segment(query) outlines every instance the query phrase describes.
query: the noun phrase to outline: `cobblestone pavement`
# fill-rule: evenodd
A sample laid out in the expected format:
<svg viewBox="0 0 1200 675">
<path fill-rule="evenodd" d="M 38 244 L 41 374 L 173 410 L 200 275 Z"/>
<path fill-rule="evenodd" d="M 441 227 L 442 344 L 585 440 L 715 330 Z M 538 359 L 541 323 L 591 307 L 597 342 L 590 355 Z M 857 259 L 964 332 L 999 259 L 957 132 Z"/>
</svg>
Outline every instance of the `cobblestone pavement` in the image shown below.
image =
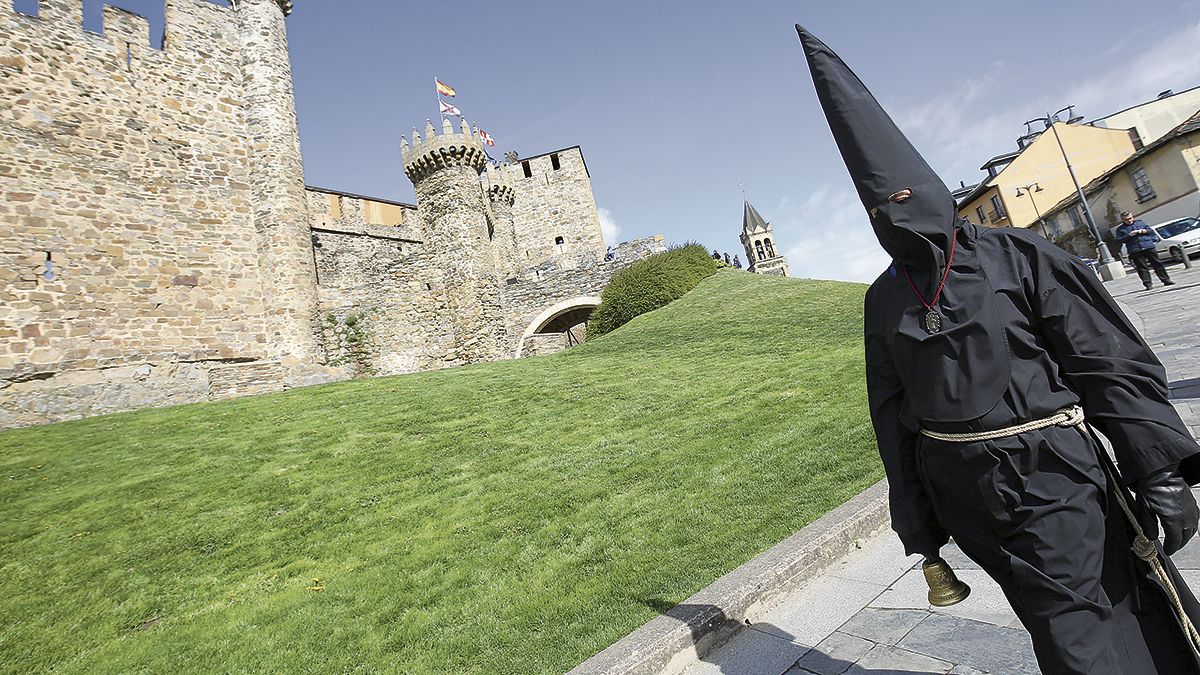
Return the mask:
<svg viewBox="0 0 1200 675">
<path fill-rule="evenodd" d="M 951 545 L 942 551 L 960 578 L 973 588 L 969 599 L 949 608 L 929 607 L 918 557 L 904 557 L 899 541 L 889 530 L 873 538 L 823 576 L 782 599 L 723 647 L 682 669 L 688 675 L 723 673 L 743 675 L 865 675 L 938 673 L 1012 675 L 1038 674 L 1030 640 L 997 586 L 983 571 Z M 1106 288 L 1117 298 L 1159 356 L 1167 370 L 1172 399 L 1195 436 L 1200 434 L 1200 265 L 1190 270 L 1177 265 L 1168 268 L 1176 286 L 1144 290 L 1135 275 L 1108 283 Z M 1194 541 L 1173 557 L 1192 589 L 1200 589 L 1200 541 Z"/>
</svg>

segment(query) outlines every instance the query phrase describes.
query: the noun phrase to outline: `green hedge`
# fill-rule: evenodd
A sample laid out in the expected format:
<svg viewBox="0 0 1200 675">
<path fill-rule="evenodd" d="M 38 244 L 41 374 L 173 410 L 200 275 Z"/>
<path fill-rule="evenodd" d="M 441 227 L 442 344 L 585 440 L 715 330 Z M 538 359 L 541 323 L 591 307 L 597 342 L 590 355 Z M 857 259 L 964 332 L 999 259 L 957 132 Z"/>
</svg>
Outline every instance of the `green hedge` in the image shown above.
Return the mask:
<svg viewBox="0 0 1200 675">
<path fill-rule="evenodd" d="M 638 316 L 661 307 L 682 296 L 696 286 L 700 281 L 716 272 L 717 263 L 702 245 L 689 243 L 637 262 L 616 273 L 601 294 L 602 301 L 589 318 L 587 332 L 589 339 L 612 331 Z"/>
</svg>

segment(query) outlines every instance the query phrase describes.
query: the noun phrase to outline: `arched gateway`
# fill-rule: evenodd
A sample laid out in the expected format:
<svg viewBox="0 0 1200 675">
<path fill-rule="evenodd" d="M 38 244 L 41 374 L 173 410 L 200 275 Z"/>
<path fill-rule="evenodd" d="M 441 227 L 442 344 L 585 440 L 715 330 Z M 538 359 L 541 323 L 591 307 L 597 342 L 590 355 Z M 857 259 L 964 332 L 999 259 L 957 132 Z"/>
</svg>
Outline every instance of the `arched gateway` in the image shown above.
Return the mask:
<svg viewBox="0 0 1200 675">
<path fill-rule="evenodd" d="M 519 358 L 530 353 L 529 345 L 534 340 L 536 335 L 561 335 L 564 341 L 563 346 L 568 346 L 575 334 L 571 332 L 572 328 L 586 322 L 592 311 L 600 304 L 601 300 L 598 296 L 580 296 L 556 303 L 540 312 L 528 323 L 516 348 L 515 357 Z"/>
</svg>

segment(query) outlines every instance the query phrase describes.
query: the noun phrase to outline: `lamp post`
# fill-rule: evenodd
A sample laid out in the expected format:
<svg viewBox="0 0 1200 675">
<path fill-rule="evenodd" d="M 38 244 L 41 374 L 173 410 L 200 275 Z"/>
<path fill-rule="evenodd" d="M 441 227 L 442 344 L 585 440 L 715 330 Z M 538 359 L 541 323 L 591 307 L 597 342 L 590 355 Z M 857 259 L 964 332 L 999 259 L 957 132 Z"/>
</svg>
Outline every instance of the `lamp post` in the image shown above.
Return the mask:
<svg viewBox="0 0 1200 675">
<path fill-rule="evenodd" d="M 1045 117 L 1034 118 L 1028 121 L 1026 125 L 1039 121 L 1044 123 L 1045 127 L 1051 130 L 1057 142 L 1076 190 L 1082 206 L 1089 231 L 1097 248 L 1100 263 L 1106 275 L 1123 276 L 1123 266 L 1118 274 L 1111 254 L 1101 238 L 1088 204 L 1054 124 L 1058 115 L 1072 110 L 1074 106 L 1068 106 L 1058 111 L 1052 115 L 1048 113 Z"/>
<path fill-rule="evenodd" d="M 1020 197 L 1028 195 L 1037 217 L 1038 222 L 1042 229 L 1043 237 L 1049 240 L 1048 232 L 1044 221 L 1036 204 L 1033 193 L 1043 191 L 1039 184 L 1035 182 L 1028 185 L 1018 187 L 1016 191 L 1016 196 Z"/>
</svg>

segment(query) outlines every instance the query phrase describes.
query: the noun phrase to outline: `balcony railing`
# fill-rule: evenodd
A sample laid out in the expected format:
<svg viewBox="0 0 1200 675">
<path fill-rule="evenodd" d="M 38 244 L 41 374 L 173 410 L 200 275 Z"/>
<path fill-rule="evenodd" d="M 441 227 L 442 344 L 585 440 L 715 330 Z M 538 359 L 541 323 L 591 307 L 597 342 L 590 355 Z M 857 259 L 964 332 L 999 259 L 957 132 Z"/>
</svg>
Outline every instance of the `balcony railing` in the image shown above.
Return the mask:
<svg viewBox="0 0 1200 675">
<path fill-rule="evenodd" d="M 1002 210 L 990 210 L 988 213 L 989 221 L 992 223 L 998 223 L 1002 221 L 1007 220 L 1007 214 Z"/>
</svg>

